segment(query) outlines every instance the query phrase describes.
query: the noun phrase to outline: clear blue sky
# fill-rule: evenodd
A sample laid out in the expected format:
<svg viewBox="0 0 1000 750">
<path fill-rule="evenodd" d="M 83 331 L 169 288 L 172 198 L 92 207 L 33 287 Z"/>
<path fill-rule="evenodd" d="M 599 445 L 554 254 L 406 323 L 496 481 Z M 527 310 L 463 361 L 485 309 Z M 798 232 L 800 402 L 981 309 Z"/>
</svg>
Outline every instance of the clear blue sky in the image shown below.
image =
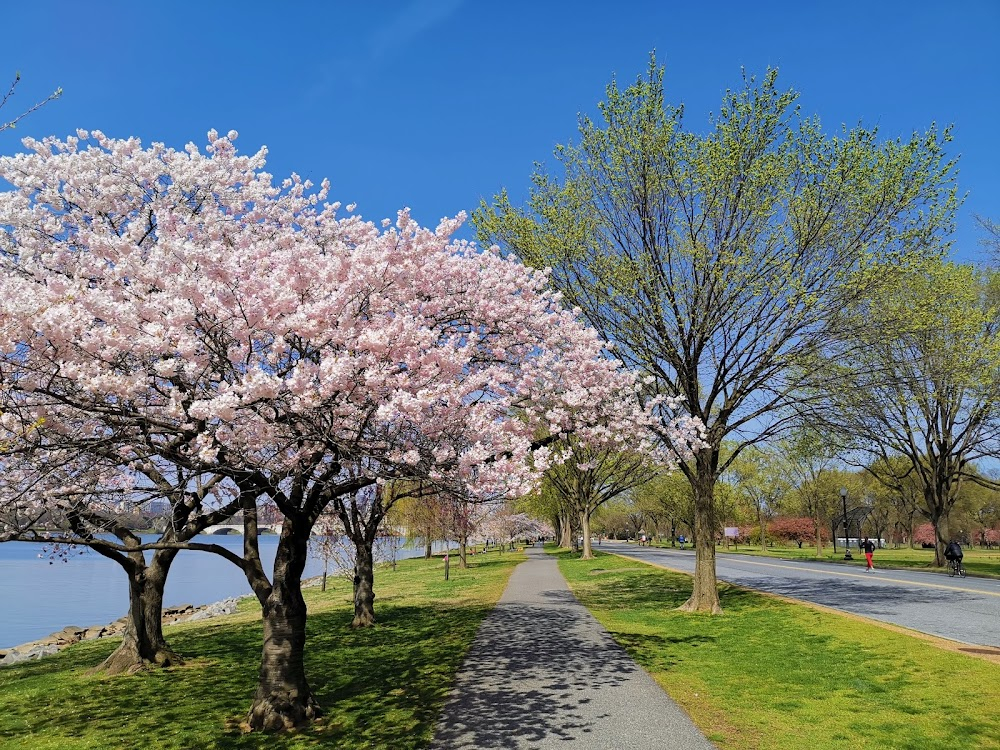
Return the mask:
<svg viewBox="0 0 1000 750">
<path fill-rule="evenodd" d="M 612 75 L 627 83 L 643 72 L 651 49 L 665 66 L 669 99 L 687 105 L 687 128 L 701 131 L 726 88 L 739 86 L 741 65 L 752 74 L 779 67 L 781 83 L 800 91 L 803 111 L 820 116 L 829 131 L 846 124 L 878 125 L 886 137 L 906 136 L 931 124 L 954 124 L 953 155 L 960 155 L 960 190 L 969 195 L 959 215 L 955 257 L 966 260 L 982 258 L 974 212 L 1000 221 L 1000 1 L 875 0 L 748 2 L 529 0 L 242 1 L 238 3 L 34 0 L 4 4 L 0 75 L 4 83 L 19 69 L 24 77 L 7 117 L 61 85 L 64 96 L 0 136 L 0 153 L 20 151 L 20 136 L 68 135 L 79 127 L 181 147 L 190 140 L 202 145 L 208 129 L 239 130 L 242 152 L 269 146 L 269 171 L 280 177 L 294 170 L 315 180 L 330 178 L 335 199 L 357 203 L 360 214 L 375 221 L 409 205 L 420 222 L 432 226 L 443 216 L 471 209 L 505 185 L 517 200 L 525 194 L 533 162 L 550 160 L 554 144 L 575 138 L 577 113 L 593 111 Z"/>
</svg>

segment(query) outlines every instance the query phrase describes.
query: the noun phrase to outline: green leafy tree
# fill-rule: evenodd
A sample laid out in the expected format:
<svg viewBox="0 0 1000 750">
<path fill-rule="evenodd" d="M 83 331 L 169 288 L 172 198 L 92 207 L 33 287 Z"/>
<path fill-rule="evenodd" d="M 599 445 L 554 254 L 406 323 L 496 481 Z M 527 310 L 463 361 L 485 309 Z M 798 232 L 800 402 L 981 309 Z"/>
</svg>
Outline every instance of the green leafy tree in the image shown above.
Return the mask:
<svg viewBox="0 0 1000 750">
<path fill-rule="evenodd" d="M 920 510 L 923 504 L 923 493 L 917 475 L 909 470 L 911 464 L 905 457 L 898 455 L 880 457 L 864 468 L 872 478 L 891 490 L 888 494 L 888 500 L 893 507 L 892 517 L 894 526 L 899 534 L 909 540 L 909 546 L 913 549 L 915 518 L 922 517 Z"/>
<path fill-rule="evenodd" d="M 800 424 L 777 446 L 784 458 L 784 465 L 788 476 L 796 488 L 792 495 L 797 501 L 796 511 L 803 512 L 813 519 L 814 537 L 817 557 L 822 557 L 825 533 L 831 514 L 831 504 L 837 496 L 838 483 L 833 472 L 837 461 L 836 448 L 815 426 Z"/>
<path fill-rule="evenodd" d="M 775 70 L 760 79 L 745 77 L 742 89 L 728 92 L 704 136 L 684 129 L 683 108 L 665 102 L 662 70 L 651 55 L 648 74 L 622 90 L 613 80 L 600 107 L 601 122 L 581 117 L 578 144 L 557 146 L 558 175 L 537 168 L 527 206 L 513 207 L 505 190 L 474 213 L 479 240 L 496 244 L 538 267 L 551 267 L 551 282 L 613 346 L 613 353 L 648 377 L 648 395 L 679 397 L 683 407 L 705 424 L 707 447 L 681 469 L 692 486 L 695 514 L 696 568 L 693 593 L 682 609 L 720 612 L 715 569 L 715 485 L 726 466 L 744 447 L 782 430 L 797 389 L 796 366 L 836 332 L 830 328 L 839 311 L 920 248 L 932 247 L 950 226 L 956 203 L 952 166 L 943 153 L 950 134 L 933 129 L 905 140 L 881 140 L 876 131 L 857 127 L 833 137 L 824 134 L 817 120 L 799 116 L 796 92 L 779 90 Z M 724 439 L 734 440 L 737 448 L 724 460 L 721 448 Z"/>
<path fill-rule="evenodd" d="M 633 501 L 655 524 L 659 535 L 665 527 L 669 532 L 672 546 L 676 546 L 678 530 L 683 528 L 690 529 L 693 525 L 693 500 L 690 484 L 682 474 L 678 473 L 658 475 L 648 482 L 634 489 L 632 493 Z"/>
<path fill-rule="evenodd" d="M 950 538 L 949 517 L 966 481 L 994 488 L 999 484 L 979 473 L 973 462 L 997 452 L 1000 436 L 1000 274 L 940 260 L 930 260 L 906 274 L 897 286 L 880 290 L 871 299 L 848 310 L 847 319 L 854 323 L 852 339 L 832 348 L 826 363 L 813 371 L 828 398 L 818 412 L 842 434 L 853 436 L 856 446 L 873 459 L 865 468 L 888 488 L 903 496 L 914 482 L 921 494 L 918 512 L 931 523 L 936 533 L 936 564 L 945 565 L 944 549 Z"/>
<path fill-rule="evenodd" d="M 737 459 L 730 464 L 729 471 L 735 481 L 735 494 L 749 506 L 760 531 L 760 548 L 766 552 L 767 544 L 767 531 L 770 520 L 777 514 L 780 503 L 785 499 L 792 489 L 785 467 L 777 454 L 760 446 L 752 446 L 741 453 Z"/>
<path fill-rule="evenodd" d="M 632 505 L 630 499 L 626 497 L 619 497 L 601 506 L 595 513 L 593 517 L 593 530 L 601 535 L 617 539 L 628 538 L 635 530 L 632 520 Z"/>
</svg>

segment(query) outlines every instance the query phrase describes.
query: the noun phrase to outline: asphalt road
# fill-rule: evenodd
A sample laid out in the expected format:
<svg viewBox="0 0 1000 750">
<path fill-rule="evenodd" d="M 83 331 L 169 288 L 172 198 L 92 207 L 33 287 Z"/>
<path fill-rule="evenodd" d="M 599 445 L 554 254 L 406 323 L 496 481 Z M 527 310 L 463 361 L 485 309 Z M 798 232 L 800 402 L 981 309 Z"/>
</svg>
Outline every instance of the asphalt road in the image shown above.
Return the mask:
<svg viewBox="0 0 1000 750">
<path fill-rule="evenodd" d="M 876 551 L 874 573 L 866 573 L 864 569 L 814 561 L 769 559 L 722 553 L 717 554 L 717 575 L 719 579 L 742 586 L 814 603 L 974 646 L 1000 648 L 1000 579 L 950 578 L 947 574 L 924 571 L 879 569 Z M 683 572 L 694 572 L 694 550 L 661 549 L 606 541 L 597 550 L 614 552 Z"/>
</svg>

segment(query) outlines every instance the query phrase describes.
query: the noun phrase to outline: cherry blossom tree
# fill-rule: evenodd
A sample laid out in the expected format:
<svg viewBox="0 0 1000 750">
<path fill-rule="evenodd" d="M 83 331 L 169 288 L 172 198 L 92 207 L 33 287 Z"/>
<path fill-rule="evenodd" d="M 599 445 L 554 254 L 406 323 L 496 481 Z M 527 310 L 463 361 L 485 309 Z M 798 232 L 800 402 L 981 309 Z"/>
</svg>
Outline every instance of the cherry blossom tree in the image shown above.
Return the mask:
<svg viewBox="0 0 1000 750">
<path fill-rule="evenodd" d="M 817 535 L 817 529 L 815 520 L 809 517 L 782 517 L 772 520 L 768 526 L 768 534 L 775 538 L 794 542 L 801 548 L 803 543 L 813 541 Z M 828 538 L 829 534 L 822 527 L 818 532 Z"/>
<path fill-rule="evenodd" d="M 212 131 L 205 153 L 190 144 L 183 151 L 81 131 L 75 138 L 24 141 L 31 153 L 0 159 L 0 175 L 14 187 L 0 195 L 0 324 L 4 385 L 22 416 L 56 431 L 84 421 L 92 434 L 129 434 L 147 453 L 190 472 L 217 472 L 231 482 L 244 520 L 244 555 L 237 561 L 262 605 L 264 638 L 259 684 L 247 721 L 251 729 L 284 729 L 305 723 L 320 713 L 304 670 L 306 606 L 300 589 L 310 534 L 326 508 L 363 490 L 391 480 L 427 481 L 478 497 L 518 496 L 530 490 L 546 465 L 562 458 L 546 446 L 565 433 L 599 444 L 648 421 L 636 400 L 634 377 L 604 356 L 601 341 L 549 290 L 546 274 L 451 237 L 463 219 L 443 220 L 434 231 L 418 226 L 405 211 L 378 227 L 327 201 L 328 182 L 318 189 L 294 175 L 277 185 L 264 169 L 265 150 L 250 156 L 236 154 L 234 131 L 223 137 Z M 283 516 L 273 570 L 264 571 L 257 548 L 257 503 L 267 499 Z M 680 421 L 670 436 L 677 446 L 696 442 L 695 426 Z"/>
<path fill-rule="evenodd" d="M 551 526 L 524 513 L 516 512 L 506 505 L 496 507 L 480 520 L 480 532 L 501 543 L 513 547 L 516 540 L 543 536 L 554 531 Z"/>
<path fill-rule="evenodd" d="M 926 546 L 934 544 L 936 540 L 936 533 L 932 523 L 924 523 L 915 527 L 913 531 L 913 542 Z"/>
<path fill-rule="evenodd" d="M 335 498 L 330 510 L 336 515 L 337 527 L 343 534 L 350 546 L 342 557 L 345 569 L 349 567 L 353 583 L 354 615 L 351 626 L 355 628 L 372 627 L 375 623 L 375 610 L 374 569 L 383 551 L 393 556 L 398 540 L 393 530 L 386 528 L 386 518 L 400 499 L 411 497 L 421 501 L 422 483 L 396 481 L 370 485 L 352 494 L 340 495 Z"/>
<path fill-rule="evenodd" d="M 0 540 L 42 542 L 59 549 L 84 545 L 119 565 L 128 579 L 129 603 L 121 645 L 100 667 L 110 673 L 133 671 L 149 666 L 172 666 L 182 661 L 163 636 L 161 618 L 164 589 L 170 567 L 180 548 L 177 544 L 235 557 L 221 546 L 191 542 L 199 532 L 230 517 L 240 507 L 232 497 L 224 499 L 223 475 L 192 472 L 137 452 L 138 443 L 123 441 L 121 435 L 88 433 L 86 425 L 76 423 L 72 435 L 63 435 L 43 422 L 15 419 L 16 401 L 0 420 L 0 429 L 8 433 L 0 453 L 3 469 L 0 478 Z M 167 500 L 170 509 L 168 521 L 157 542 L 164 546 L 144 552 L 142 539 L 131 525 L 136 511 L 153 500 Z"/>
</svg>

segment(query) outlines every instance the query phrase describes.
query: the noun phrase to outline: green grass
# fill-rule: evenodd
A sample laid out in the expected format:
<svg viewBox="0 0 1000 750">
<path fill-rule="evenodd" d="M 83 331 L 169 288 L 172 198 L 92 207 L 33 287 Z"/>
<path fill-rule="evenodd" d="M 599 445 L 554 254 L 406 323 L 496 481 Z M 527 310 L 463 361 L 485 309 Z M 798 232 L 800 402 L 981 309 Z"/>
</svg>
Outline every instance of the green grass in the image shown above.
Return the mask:
<svg viewBox="0 0 1000 750">
<path fill-rule="evenodd" d="M 846 747 L 855 750 L 950 750 L 954 748 L 1000 749 L 1000 717 L 995 709 L 1000 665 L 937 648 L 928 642 L 858 620 L 799 606 L 730 586 L 720 588 L 724 615 L 687 614 L 674 610 L 690 596 L 692 578 L 607 554 L 586 562 L 562 551 L 559 565 L 576 595 L 626 649 L 690 715 L 711 740 L 721 747 L 743 750 L 800 750 L 804 748 Z"/>
<path fill-rule="evenodd" d="M 379 623 L 373 630 L 353 631 L 348 627 L 352 614 L 350 582 L 332 578 L 327 593 L 306 589 L 309 615 L 306 665 L 310 683 L 326 715 L 313 726 L 301 732 L 279 735 L 242 734 L 237 727 L 248 709 L 255 687 L 261 647 L 259 608 L 251 600 L 235 615 L 166 629 L 169 641 L 190 660 L 183 667 L 110 678 L 87 673 L 115 648 L 115 641 L 81 643 L 40 661 L 0 669 L 0 749 L 31 750 L 249 748 L 417 748 L 426 746 L 456 671 L 480 623 L 498 599 L 515 564 L 525 559 L 523 554 L 476 556 L 465 571 L 452 564 L 450 582 L 443 581 L 442 559 L 401 561 L 397 571 L 379 570 L 376 579 L 376 613 Z"/>
<path fill-rule="evenodd" d="M 852 548 L 853 561 L 844 561 L 844 548 L 838 545 L 838 553 L 834 553 L 832 545 L 825 545 L 823 555 L 817 558 L 815 546 L 804 545 L 801 549 L 796 546 L 779 546 L 769 547 L 766 553 L 758 547 L 748 546 L 731 547 L 727 549 L 724 545 L 717 548 L 719 552 L 787 559 L 823 560 L 861 567 L 865 566 L 864 554 Z M 934 550 L 912 549 L 904 547 L 897 549 L 888 548 L 876 550 L 873 560 L 877 568 L 910 568 L 942 571 L 946 569 L 934 567 Z M 1000 550 L 966 549 L 964 551 L 963 565 L 970 575 L 1000 578 Z M 662 543 L 654 546 L 668 547 L 670 543 Z"/>
</svg>

